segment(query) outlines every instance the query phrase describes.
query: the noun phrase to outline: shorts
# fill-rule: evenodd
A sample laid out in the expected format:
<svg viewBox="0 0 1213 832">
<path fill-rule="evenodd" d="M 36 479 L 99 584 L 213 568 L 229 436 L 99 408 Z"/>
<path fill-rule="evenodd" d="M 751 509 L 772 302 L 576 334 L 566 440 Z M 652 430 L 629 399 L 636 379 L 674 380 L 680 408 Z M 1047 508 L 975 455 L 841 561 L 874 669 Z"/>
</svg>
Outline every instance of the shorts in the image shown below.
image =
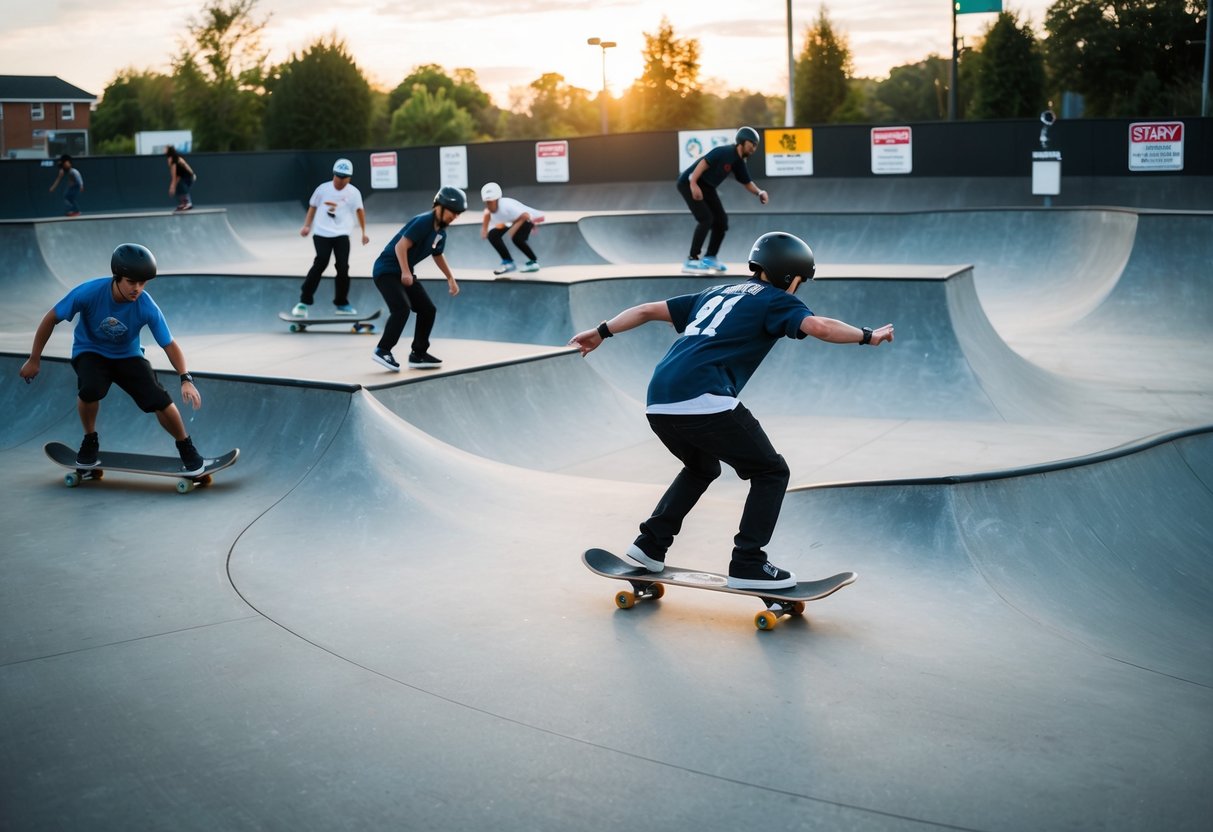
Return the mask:
<svg viewBox="0 0 1213 832">
<path fill-rule="evenodd" d="M 85 352 L 74 357 L 71 363 L 78 376 L 78 397 L 86 403 L 97 402 L 104 398 L 115 383 L 131 397 L 142 411 L 150 413 L 163 410 L 172 404 L 172 398 L 158 380 L 149 362 L 144 357 L 110 358 L 97 353 Z"/>
</svg>

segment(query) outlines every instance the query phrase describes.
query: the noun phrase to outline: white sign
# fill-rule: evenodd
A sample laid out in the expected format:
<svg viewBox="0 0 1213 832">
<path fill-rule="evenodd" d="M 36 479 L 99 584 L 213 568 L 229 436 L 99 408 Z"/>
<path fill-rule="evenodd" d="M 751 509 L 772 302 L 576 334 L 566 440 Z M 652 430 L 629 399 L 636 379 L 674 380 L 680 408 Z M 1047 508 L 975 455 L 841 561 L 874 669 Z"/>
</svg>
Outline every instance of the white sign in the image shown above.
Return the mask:
<svg viewBox="0 0 1213 832">
<path fill-rule="evenodd" d="M 467 150 L 466 146 L 440 147 L 440 186 L 451 186 L 466 190 L 468 186 L 468 177 Z"/>
<path fill-rule="evenodd" d="M 167 130 L 165 131 L 144 131 L 135 133 L 136 154 L 141 155 L 163 155 L 167 147 L 171 145 L 181 153 L 188 153 L 192 151 L 192 132 L 188 130 Z"/>
<path fill-rule="evenodd" d="M 1130 171 L 1167 171 L 1183 169 L 1183 157 L 1184 125 L 1182 121 L 1173 122 L 1143 122 L 1129 124 L 1129 147 L 1128 166 Z"/>
<path fill-rule="evenodd" d="M 397 152 L 380 152 L 370 154 L 371 184 L 372 189 L 394 189 L 398 187 L 398 175 Z"/>
<path fill-rule="evenodd" d="M 679 149 L 679 173 L 683 172 L 705 154 L 716 147 L 734 144 L 736 130 L 696 130 L 692 131 L 679 131 L 678 135 Z"/>
<path fill-rule="evenodd" d="M 871 173 L 876 174 L 908 174 L 912 172 L 912 128 L 907 126 L 891 127 L 871 128 Z"/>
<path fill-rule="evenodd" d="M 535 146 L 536 160 L 536 182 L 569 182 L 569 145 L 566 140 L 537 142 Z"/>
<path fill-rule="evenodd" d="M 1062 157 L 1060 151 L 1034 151 L 1032 155 L 1032 195 L 1056 196 L 1060 194 Z"/>
</svg>

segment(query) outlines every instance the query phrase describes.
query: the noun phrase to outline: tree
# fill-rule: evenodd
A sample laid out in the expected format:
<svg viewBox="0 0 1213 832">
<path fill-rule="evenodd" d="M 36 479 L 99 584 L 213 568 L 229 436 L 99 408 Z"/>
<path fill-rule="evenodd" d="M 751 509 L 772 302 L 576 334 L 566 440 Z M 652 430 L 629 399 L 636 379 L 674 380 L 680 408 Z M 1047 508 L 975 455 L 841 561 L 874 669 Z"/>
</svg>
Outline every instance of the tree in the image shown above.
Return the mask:
<svg viewBox="0 0 1213 832">
<path fill-rule="evenodd" d="M 876 99 L 888 108 L 894 121 L 926 121 L 943 119 L 947 113 L 947 86 L 949 82 L 950 62 L 936 54 L 932 54 L 920 62 L 891 68 L 889 78 L 880 83 L 875 92 Z"/>
<path fill-rule="evenodd" d="M 1164 117 L 1199 113 L 1203 50 L 1187 46 L 1187 41 L 1203 42 L 1209 0 L 1057 0 L 1046 12 L 1045 60 L 1055 89 L 1080 93 L 1085 97 L 1087 115 L 1101 117 Z"/>
<path fill-rule="evenodd" d="M 91 119 L 91 128 L 94 150 L 100 153 L 112 152 L 117 153 L 133 152 L 134 146 L 133 135 L 140 131 L 171 129 L 176 126 L 174 110 L 174 85 L 172 77 L 148 70 L 142 72 L 129 68 L 120 72 L 105 88 L 101 101 Z"/>
<path fill-rule="evenodd" d="M 474 121 L 469 113 L 450 100 L 445 89 L 440 89 L 434 94 L 419 83 L 410 96 L 392 114 L 389 133 L 390 142 L 403 146 L 461 144 L 470 141 L 475 135 L 476 130 Z"/>
<path fill-rule="evenodd" d="M 793 109 L 796 124 L 819 123 L 831 121 L 834 114 L 843 104 L 848 94 L 848 79 L 853 73 L 853 64 L 849 45 L 845 36 L 836 34 L 824 3 L 820 8 L 818 18 L 806 31 L 804 48 L 796 62 Z"/>
<path fill-rule="evenodd" d="M 177 89 L 177 113 L 186 126 L 193 131 L 195 149 L 211 151 L 245 150 L 255 148 L 261 135 L 262 91 L 264 86 L 266 53 L 261 50 L 260 37 L 268 19 L 254 20 L 253 10 L 257 0 L 210 0 L 200 17 L 190 21 L 187 27 L 190 40 L 184 43 L 174 63 L 174 77 Z"/>
<path fill-rule="evenodd" d="M 1008 118 L 1035 117 L 1046 103 L 1043 59 L 1029 24 L 1020 25 L 1017 14 L 1003 11 L 988 29 L 981 50 L 981 67 L 971 113 L 974 118 Z"/>
<path fill-rule="evenodd" d="M 488 94 L 479 86 L 475 71 L 467 68 L 458 68 L 449 76 L 444 68 L 436 64 L 418 65 L 388 96 L 388 113 L 394 113 L 410 98 L 418 87 L 425 88 L 432 96 L 444 89 L 446 97 L 457 107 L 467 112 L 473 118 L 478 136 L 490 137 L 494 135 L 500 111 L 492 103 Z"/>
<path fill-rule="evenodd" d="M 334 35 L 329 40 L 319 39 L 299 56 L 292 55 L 290 60 L 276 69 L 267 82 L 268 96 L 264 121 L 266 141 L 270 148 L 324 149 L 363 146 L 367 141 L 371 111 L 371 95 L 370 86 L 348 52 L 345 44 Z"/>
<path fill-rule="evenodd" d="M 698 124 L 703 114 L 703 97 L 699 87 L 699 65 L 700 43 L 694 38 L 678 39 L 667 18 L 663 17 L 656 34 L 644 33 L 645 46 L 642 52 L 644 70 L 629 91 L 628 101 L 630 128 L 637 130 L 654 130 L 687 128 Z"/>
<path fill-rule="evenodd" d="M 530 131 L 533 137 L 569 137 L 597 133 L 600 127 L 600 110 L 587 90 L 567 84 L 563 76 L 557 73 L 546 73 L 529 85 L 531 95 L 528 109 L 531 117 Z"/>
</svg>

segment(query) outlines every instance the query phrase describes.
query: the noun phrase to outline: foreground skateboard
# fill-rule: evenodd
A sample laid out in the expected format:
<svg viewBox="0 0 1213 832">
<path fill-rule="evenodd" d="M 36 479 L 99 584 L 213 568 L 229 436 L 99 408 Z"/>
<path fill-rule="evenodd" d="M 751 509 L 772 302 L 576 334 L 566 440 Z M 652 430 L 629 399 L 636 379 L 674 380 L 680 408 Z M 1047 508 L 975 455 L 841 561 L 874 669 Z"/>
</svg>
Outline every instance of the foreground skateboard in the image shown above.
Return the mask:
<svg viewBox="0 0 1213 832">
<path fill-rule="evenodd" d="M 856 573 L 846 572 L 821 580 L 797 583 L 795 587 L 772 590 L 733 589 L 727 586 L 727 576 L 714 573 L 687 569 L 669 565 L 660 573 L 652 573 L 603 549 L 592 548 L 584 552 L 581 560 L 592 571 L 604 577 L 630 582 L 633 591 L 622 590 L 615 594 L 616 605 L 622 609 L 631 608 L 641 600 L 662 598 L 665 584 L 759 597 L 768 608 L 755 616 L 755 626 L 760 630 L 772 630 L 783 616 L 804 614 L 805 602 L 823 599 L 856 580 Z"/>
<path fill-rule="evenodd" d="M 44 446 L 45 453 L 54 462 L 72 471 L 64 476 L 65 486 L 74 487 L 86 480 L 102 480 L 105 470 L 178 478 L 176 488 L 179 493 L 187 493 L 197 487 L 209 485 L 213 473 L 233 465 L 239 456 L 239 449 L 234 449 L 216 458 L 206 458 L 203 473 L 190 476 L 184 475 L 180 458 L 175 457 L 106 451 L 100 451 L 98 456 L 99 464 L 91 468 L 79 468 L 76 463 L 76 450 L 62 443 L 52 442 Z"/>
<path fill-rule="evenodd" d="M 369 333 L 374 331 L 375 325 L 368 322 L 375 320 L 380 317 L 382 310 L 380 309 L 368 315 L 347 315 L 337 316 L 300 318 L 294 316 L 288 312 L 281 312 L 277 315 L 281 320 L 290 322 L 290 332 L 305 332 L 308 326 L 318 324 L 350 324 L 352 332 L 357 333 L 364 332 Z"/>
</svg>

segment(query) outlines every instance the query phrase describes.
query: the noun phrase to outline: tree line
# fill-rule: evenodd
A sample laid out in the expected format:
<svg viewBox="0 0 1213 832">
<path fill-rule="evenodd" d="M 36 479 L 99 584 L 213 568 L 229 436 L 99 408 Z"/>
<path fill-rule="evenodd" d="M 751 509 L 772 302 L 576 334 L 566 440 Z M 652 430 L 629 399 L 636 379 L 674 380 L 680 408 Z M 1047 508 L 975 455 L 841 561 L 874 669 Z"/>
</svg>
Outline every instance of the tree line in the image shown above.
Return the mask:
<svg viewBox="0 0 1213 832">
<path fill-rule="evenodd" d="M 135 132 L 185 128 L 193 131 L 195 150 L 313 149 L 451 144 L 500 139 L 564 138 L 599 133 L 601 96 L 570 84 L 558 73 L 546 73 L 512 93 L 508 108 L 498 107 L 478 84 L 475 70 L 429 64 L 416 67 L 391 90 L 373 89 L 339 35 L 324 36 L 278 65 L 271 65 L 261 42 L 269 18 L 256 16 L 256 0 L 210 0 L 190 23 L 170 74 L 126 68 L 107 85 L 92 120 L 95 153 L 133 153 Z M 1085 115 L 1097 117 L 1173 117 L 1200 113 L 1202 47 L 1209 0 L 1058 0 L 1046 10 L 1043 39 L 1013 10 L 998 14 L 975 44 L 966 44 L 958 62 L 958 119 L 1033 117 L 1067 92 L 1081 97 Z M 922 122 L 947 117 L 951 59 L 931 53 L 919 62 L 894 67 L 886 79 L 855 78 L 850 43 L 823 6 L 803 32 L 802 47 L 794 62 L 793 113 L 796 124 Z M 741 124 L 772 125 L 784 122 L 785 97 L 744 90 L 710 89 L 700 74 L 700 41 L 680 36 L 664 17 L 655 32 L 644 34 L 642 75 L 618 97 L 607 96 L 608 117 L 614 131 L 687 129 Z"/>
</svg>

